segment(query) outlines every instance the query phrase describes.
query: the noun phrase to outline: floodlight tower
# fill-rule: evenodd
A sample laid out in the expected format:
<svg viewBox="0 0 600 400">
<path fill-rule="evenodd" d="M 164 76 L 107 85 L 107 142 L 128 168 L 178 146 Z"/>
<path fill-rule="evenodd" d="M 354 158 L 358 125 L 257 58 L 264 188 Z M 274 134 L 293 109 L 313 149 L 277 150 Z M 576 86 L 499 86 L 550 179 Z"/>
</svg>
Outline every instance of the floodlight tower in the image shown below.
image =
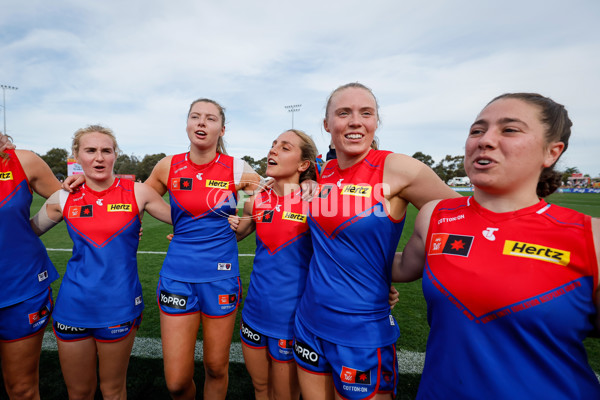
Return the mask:
<svg viewBox="0 0 600 400">
<path fill-rule="evenodd" d="M 294 105 L 290 105 L 284 106 L 288 111 L 292 113 L 292 130 L 294 127 L 294 113 L 300 111 L 300 109 L 302 105 L 300 104 L 296 104 Z"/>
<path fill-rule="evenodd" d="M 6 130 L 6 108 L 5 93 L 7 89 L 10 90 L 15 90 L 19 89 L 17 87 L 1 84 L 0 85 L 1 89 L 2 87 L 3 95 L 3 117 L 4 127 L 3 134 L 8 135 L 7 131 Z"/>
</svg>

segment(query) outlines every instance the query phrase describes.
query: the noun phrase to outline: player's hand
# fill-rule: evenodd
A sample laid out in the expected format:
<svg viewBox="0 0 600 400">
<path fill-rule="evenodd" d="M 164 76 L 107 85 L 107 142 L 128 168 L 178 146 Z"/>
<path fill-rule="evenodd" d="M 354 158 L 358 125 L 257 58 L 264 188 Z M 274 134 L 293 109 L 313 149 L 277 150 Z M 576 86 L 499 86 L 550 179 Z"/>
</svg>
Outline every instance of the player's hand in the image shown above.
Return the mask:
<svg viewBox="0 0 600 400">
<path fill-rule="evenodd" d="M 140 227 L 139 234 L 139 240 L 141 240 L 143 235 L 143 227 Z"/>
<path fill-rule="evenodd" d="M 396 288 L 392 285 L 390 288 L 389 295 L 389 299 L 390 309 L 393 309 L 395 305 L 399 302 L 399 293 Z"/>
<path fill-rule="evenodd" d="M 63 189 L 69 192 L 73 192 L 74 189 L 85 183 L 85 178 L 84 174 L 79 174 L 77 175 L 73 175 L 69 176 L 63 181 L 62 185 L 62 189 Z"/>
<path fill-rule="evenodd" d="M 240 217 L 237 215 L 231 215 L 228 217 L 228 221 L 230 225 L 230 227 L 233 231 L 237 231 L 240 221 Z"/>
<path fill-rule="evenodd" d="M 313 198 L 317 193 L 319 186 L 317 182 L 316 181 L 307 179 L 308 180 L 305 180 L 300 183 L 302 194 L 302 198 L 304 201 L 311 202 Z"/>
<path fill-rule="evenodd" d="M 174 236 L 174 234 L 172 233 L 168 234 L 166 237 L 169 241 L 173 241 L 172 240 Z"/>
</svg>

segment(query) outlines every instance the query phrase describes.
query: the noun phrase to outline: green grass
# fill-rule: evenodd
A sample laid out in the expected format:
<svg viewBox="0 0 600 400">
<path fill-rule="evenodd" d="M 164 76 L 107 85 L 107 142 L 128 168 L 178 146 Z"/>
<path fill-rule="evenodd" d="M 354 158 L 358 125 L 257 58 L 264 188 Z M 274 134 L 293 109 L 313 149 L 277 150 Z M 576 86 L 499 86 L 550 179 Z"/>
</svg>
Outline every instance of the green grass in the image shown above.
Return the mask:
<svg viewBox="0 0 600 400">
<path fill-rule="evenodd" d="M 400 301 L 393 311 L 401 329 L 402 334 L 397 344 L 397 348 L 424 353 L 429 329 L 426 320 L 426 305 L 422 294 L 420 281 L 407 284 L 394 284 L 400 293 Z M 164 381 L 161 359 L 147 359 L 132 357 L 128 377 L 128 391 L 130 399 L 161 399 L 168 398 Z M 139 254 L 138 259 L 139 270 L 146 305 L 143 322 L 138 333 L 139 337 L 160 338 L 159 313 L 156 304 L 155 291 L 164 255 Z M 51 351 L 44 351 L 41 360 L 41 390 L 43 399 L 66 399 L 66 392 L 60 371 L 57 354 Z M 140 243 L 140 251 L 166 251 L 168 245 L 167 234 L 171 232 L 172 228 L 147 215 L 143 219 L 143 236 Z M 596 217 L 600 217 L 600 196 L 592 194 L 555 194 L 548 198 L 549 202 L 572 208 Z M 253 391 L 251 382 L 243 364 L 231 364 L 230 369 L 230 383 L 228 399 L 248 399 Z M 61 223 L 41 238 L 48 248 L 72 248 L 72 243 L 66 231 L 65 224 Z M 415 396 L 420 376 L 413 374 L 405 374 L 399 376 L 398 399 L 411 399 Z M 585 343 L 591 364 L 595 371 L 600 372 L 600 339 L 587 339 Z M 252 257 L 240 257 L 240 270 L 244 291 L 248 288 L 249 279 L 252 265 Z M 71 252 L 49 251 L 50 257 L 62 276 Z M 400 241 L 399 249 L 403 248 L 413 229 L 416 209 L 410 205 L 404 232 Z M 239 243 L 239 254 L 253 254 L 255 247 L 254 234 Z M 201 363 L 196 364 L 196 381 L 201 399 L 203 372 Z M 36 197 L 32 206 L 32 212 L 38 211 L 43 199 Z M 52 285 L 56 296 L 60 280 Z M 233 342 L 240 342 L 237 330 L 233 336 Z M 0 399 L 4 398 L 5 394 L 1 392 Z M 241 312 L 238 312 L 238 325 Z M 203 339 L 200 331 L 198 338 Z"/>
</svg>

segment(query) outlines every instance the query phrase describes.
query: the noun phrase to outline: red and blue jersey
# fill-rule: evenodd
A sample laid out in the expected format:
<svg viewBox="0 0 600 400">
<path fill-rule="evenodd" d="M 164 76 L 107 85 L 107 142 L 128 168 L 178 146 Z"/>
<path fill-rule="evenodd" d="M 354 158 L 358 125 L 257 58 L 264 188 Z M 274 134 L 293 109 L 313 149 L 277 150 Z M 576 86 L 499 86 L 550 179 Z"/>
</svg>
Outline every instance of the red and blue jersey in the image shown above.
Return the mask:
<svg viewBox="0 0 600 400">
<path fill-rule="evenodd" d="M 228 217 L 235 213 L 237 203 L 234 174 L 234 158 L 227 155 L 218 153 L 210 163 L 202 165 L 194 164 L 189 158 L 189 153 L 173 155 L 168 180 L 168 188 L 174 232 L 160 275 L 177 281 L 194 283 L 209 282 L 239 276 L 238 253 L 236 238 L 228 223 Z"/>
<path fill-rule="evenodd" d="M 391 152 L 371 150 L 363 160 L 349 168 L 343 170 L 338 167 L 337 160 L 331 160 L 323 170 L 319 183 L 319 192 L 311 202 L 309 217 L 309 223 L 313 240 L 314 254 L 309 269 L 306 289 L 299 306 L 297 316 L 307 328 L 322 338 L 341 345 L 359 347 L 375 347 L 388 345 L 395 342 L 399 336 L 399 329 L 390 311 L 388 296 L 391 283 L 391 267 L 405 219 L 397 220 L 391 218 L 386 208 L 382 181 L 385 159 Z"/>
<path fill-rule="evenodd" d="M 26 175 L 16 155 L 14 150 L 6 150 L 7 159 L 0 159 L 0 268 L 2 272 L 3 286 L 3 294 L 0 299 L 0 307 L 6 307 L 28 299 L 41 292 L 46 290 L 59 275 L 51 262 L 41 241 L 33 231 L 30 224 L 30 209 L 32 201 L 32 192 Z"/>
<path fill-rule="evenodd" d="M 243 311 L 243 320 L 259 332 L 265 335 L 276 338 L 292 338 L 295 312 L 299 301 L 304 291 L 310 260 L 313 253 L 307 215 L 308 211 L 308 203 L 302 200 L 300 190 L 279 198 L 273 190 L 260 192 L 255 198 L 252 215 L 256 224 L 256 249 L 252 273 Z"/>
<path fill-rule="evenodd" d="M 509 398 L 580 399 L 600 398 L 600 384 L 588 363 L 583 341 L 593 329 L 593 319 L 596 313 L 592 297 L 598 282 L 597 263 L 591 228 L 591 218 L 578 212 L 541 201 L 536 205 L 512 212 L 495 213 L 483 208 L 472 198 L 465 197 L 440 201 L 432 215 L 426 243 L 426 262 L 423 280 L 423 290 L 428 306 L 428 320 L 431 328 L 427 346 L 426 360 L 418 398 L 503 399 Z"/>
<path fill-rule="evenodd" d="M 117 178 L 109 189 L 99 192 L 93 191 L 84 184 L 79 190 L 69 194 L 63 207 L 63 216 L 70 236 L 73 242 L 73 255 L 69 261 L 57 298 L 53 315 L 56 320 L 66 325 L 89 328 L 101 328 L 131 321 L 140 315 L 144 307 L 141 285 L 138 276 L 136 255 L 139 242 L 140 218 L 134 191 L 134 181 Z"/>
</svg>

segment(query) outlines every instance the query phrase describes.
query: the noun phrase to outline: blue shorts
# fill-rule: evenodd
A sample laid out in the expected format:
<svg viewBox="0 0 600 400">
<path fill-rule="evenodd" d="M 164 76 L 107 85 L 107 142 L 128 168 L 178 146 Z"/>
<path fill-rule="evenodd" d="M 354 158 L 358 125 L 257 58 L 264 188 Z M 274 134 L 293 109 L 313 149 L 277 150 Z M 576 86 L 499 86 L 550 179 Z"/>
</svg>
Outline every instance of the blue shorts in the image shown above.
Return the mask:
<svg viewBox="0 0 600 400">
<path fill-rule="evenodd" d="M 242 320 L 240 328 L 240 336 L 243 344 L 249 347 L 258 349 L 267 348 L 270 356 L 274 361 L 281 362 L 291 362 L 294 358 L 292 348 L 293 350 L 293 339 L 289 338 L 275 338 L 264 335 L 255 330 Z"/>
<path fill-rule="evenodd" d="M 294 348 L 294 355 L 298 366 L 308 372 L 316 374 L 331 374 L 333 379 L 336 390 L 341 397 L 348 399 L 363 399 L 378 393 L 390 393 L 395 397 L 397 381 L 397 361 L 395 344 L 382 347 L 368 348 L 348 347 L 339 345 L 320 338 L 313 334 L 296 318 Z"/>
<path fill-rule="evenodd" d="M 237 308 L 240 302 L 242 295 L 242 286 L 239 277 L 235 277 L 216 281 L 200 283 L 189 283 L 173 280 L 168 278 L 160 277 L 157 288 L 156 294 L 159 307 L 163 313 L 171 315 L 183 315 L 201 312 L 203 315 L 214 318 L 219 318 L 227 316 L 234 312 Z"/>
<path fill-rule="evenodd" d="M 18 303 L 4 308 L 0 308 L 0 342 L 10 342 L 24 339 L 34 335 L 45 328 L 49 320 L 53 308 L 52 291 L 50 287 L 49 288 L 24 301 Z"/>
<path fill-rule="evenodd" d="M 54 320 L 53 323 L 53 327 L 54 333 L 57 339 L 66 342 L 83 340 L 91 337 L 92 338 L 99 342 L 114 342 L 122 340 L 128 336 L 133 331 L 139 327 L 142 319 L 142 314 L 132 321 L 109 327 L 103 328 L 95 328 L 75 327 L 64 324 Z"/>
</svg>

